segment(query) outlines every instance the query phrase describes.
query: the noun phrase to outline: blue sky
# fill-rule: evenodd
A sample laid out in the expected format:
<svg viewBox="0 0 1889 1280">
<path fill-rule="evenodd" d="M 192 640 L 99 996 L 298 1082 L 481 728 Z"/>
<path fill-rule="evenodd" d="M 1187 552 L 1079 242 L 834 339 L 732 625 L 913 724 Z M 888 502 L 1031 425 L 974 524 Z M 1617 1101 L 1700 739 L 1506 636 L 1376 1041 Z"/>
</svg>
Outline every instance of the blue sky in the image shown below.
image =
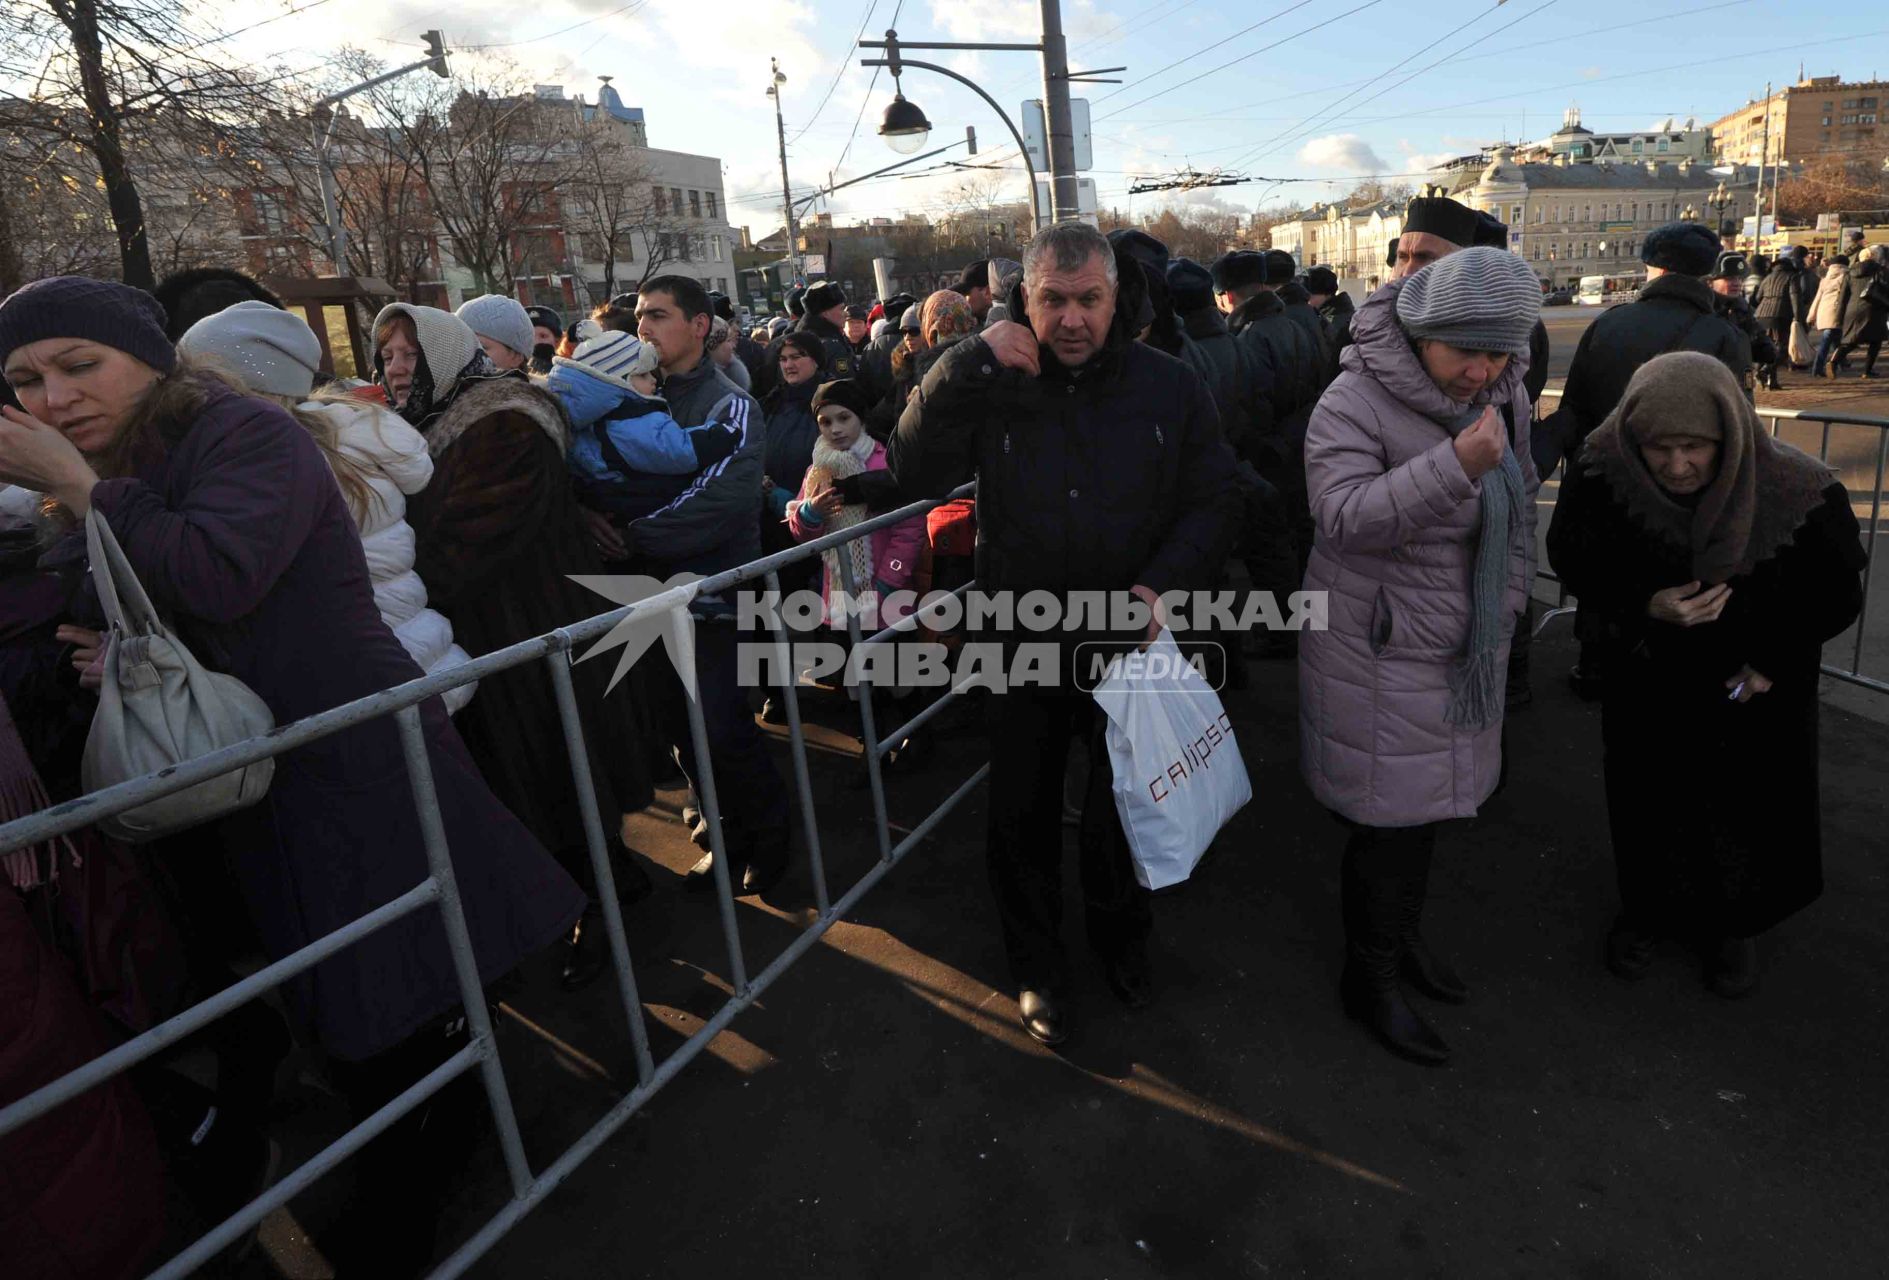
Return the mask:
<svg viewBox="0 0 1889 1280">
<path fill-rule="evenodd" d="M 1124 84 L 1079 86 L 1095 117 L 1094 177 L 1104 205 L 1127 208 L 1134 179 L 1190 165 L 1295 181 L 1216 188 L 1186 198 L 1240 209 L 1291 198 L 1326 199 L 1366 174 L 1402 175 L 1494 139 L 1545 136 L 1572 104 L 1596 131 L 1648 128 L 1669 117 L 1710 120 L 1798 74 L 1889 75 L 1889 9 L 1852 0 L 1269 0 L 1064 0 L 1064 22 L 1078 68 L 1125 65 Z M 759 234 L 779 221 L 779 175 L 767 60 L 781 59 L 791 176 L 796 191 L 864 173 L 897 160 L 874 131 L 891 89 L 888 76 L 858 66 L 857 32 L 879 35 L 894 21 L 906 40 L 1021 41 L 1036 38 L 1037 5 L 1023 0 L 554 0 L 528 5 L 471 0 L 296 0 L 308 9 L 238 39 L 248 55 L 302 67 L 343 42 L 395 59 L 427 26 L 441 26 L 454 46 L 499 42 L 525 75 L 592 95 L 598 75 L 612 75 L 626 101 L 646 108 L 652 145 L 722 157 L 731 210 Z M 1008 166 L 978 174 L 1020 199 L 1023 181 L 1004 126 L 980 99 L 941 76 L 912 69 L 903 87 L 931 118 L 939 145 L 976 126 L 982 162 Z M 965 174 L 945 170 L 913 179 L 881 179 L 840 194 L 831 205 L 840 218 L 946 208 Z M 1011 112 L 1042 90 L 1033 53 L 920 54 L 971 76 Z M 204 7 L 225 28 L 288 8 L 284 0 Z M 1131 197 L 1137 210 L 1180 197 Z"/>
</svg>

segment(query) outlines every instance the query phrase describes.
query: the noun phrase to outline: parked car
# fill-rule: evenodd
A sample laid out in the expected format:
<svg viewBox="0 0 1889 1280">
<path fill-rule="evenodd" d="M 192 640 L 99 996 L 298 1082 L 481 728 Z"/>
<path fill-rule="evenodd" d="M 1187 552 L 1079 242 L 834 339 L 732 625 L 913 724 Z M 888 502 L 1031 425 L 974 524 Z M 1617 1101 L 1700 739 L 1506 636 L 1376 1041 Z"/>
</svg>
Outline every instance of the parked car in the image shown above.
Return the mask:
<svg viewBox="0 0 1889 1280">
<path fill-rule="evenodd" d="M 1574 291 L 1566 286 L 1549 291 L 1545 294 L 1542 301 L 1544 306 L 1554 306 L 1571 305 L 1574 300 Z"/>
</svg>

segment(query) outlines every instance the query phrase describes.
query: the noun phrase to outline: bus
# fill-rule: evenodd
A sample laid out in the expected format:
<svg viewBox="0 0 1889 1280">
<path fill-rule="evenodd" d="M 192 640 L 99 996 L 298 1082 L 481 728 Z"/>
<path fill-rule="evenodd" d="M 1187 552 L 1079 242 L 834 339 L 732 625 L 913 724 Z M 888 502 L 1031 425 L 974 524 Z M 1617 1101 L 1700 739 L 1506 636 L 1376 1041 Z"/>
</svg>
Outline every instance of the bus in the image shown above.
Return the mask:
<svg viewBox="0 0 1889 1280">
<path fill-rule="evenodd" d="M 1621 274 L 1584 276 L 1580 280 L 1575 299 L 1579 305 L 1604 305 L 1618 302 L 1631 301 L 1644 284 L 1644 277 L 1637 273 L 1619 273 Z"/>
</svg>

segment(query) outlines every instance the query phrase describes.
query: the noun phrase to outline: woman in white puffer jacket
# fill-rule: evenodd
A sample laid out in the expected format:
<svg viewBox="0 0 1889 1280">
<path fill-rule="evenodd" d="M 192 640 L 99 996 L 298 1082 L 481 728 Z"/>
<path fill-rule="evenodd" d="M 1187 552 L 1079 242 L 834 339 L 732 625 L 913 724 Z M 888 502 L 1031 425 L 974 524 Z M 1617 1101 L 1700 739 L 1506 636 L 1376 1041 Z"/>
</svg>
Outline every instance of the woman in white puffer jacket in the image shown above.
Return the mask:
<svg viewBox="0 0 1889 1280">
<path fill-rule="evenodd" d="M 450 621 L 427 605 L 427 589 L 415 571 L 415 534 L 405 518 L 407 497 L 423 490 L 432 476 L 433 464 L 423 436 L 394 413 L 363 399 L 310 399 L 320 357 L 319 341 L 299 315 L 262 302 L 242 303 L 201 320 L 178 339 L 178 351 L 218 364 L 238 376 L 252 393 L 280 401 L 323 447 L 360 532 L 377 610 L 421 669 L 432 674 L 469 662 L 468 652 L 454 642 Z M 451 689 L 441 697 L 449 713 L 455 713 L 472 699 L 476 683 Z"/>
</svg>

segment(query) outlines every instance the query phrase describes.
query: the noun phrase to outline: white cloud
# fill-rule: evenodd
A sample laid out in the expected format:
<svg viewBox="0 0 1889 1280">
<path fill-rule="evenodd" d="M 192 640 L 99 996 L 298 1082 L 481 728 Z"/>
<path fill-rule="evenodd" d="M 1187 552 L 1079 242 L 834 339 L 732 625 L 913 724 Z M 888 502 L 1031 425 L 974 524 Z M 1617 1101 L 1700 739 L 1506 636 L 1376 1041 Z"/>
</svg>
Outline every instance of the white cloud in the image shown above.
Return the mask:
<svg viewBox="0 0 1889 1280">
<path fill-rule="evenodd" d="M 1364 138 L 1356 134 L 1331 134 L 1309 140 L 1299 151 L 1298 158 L 1301 162 L 1319 168 L 1334 169 L 1354 174 L 1365 174 L 1385 171 L 1387 167 Z"/>
<path fill-rule="evenodd" d="M 1466 153 L 1453 151 L 1432 153 L 1409 153 L 1404 156 L 1402 162 L 1404 172 L 1414 173 L 1426 171 Z"/>
</svg>

